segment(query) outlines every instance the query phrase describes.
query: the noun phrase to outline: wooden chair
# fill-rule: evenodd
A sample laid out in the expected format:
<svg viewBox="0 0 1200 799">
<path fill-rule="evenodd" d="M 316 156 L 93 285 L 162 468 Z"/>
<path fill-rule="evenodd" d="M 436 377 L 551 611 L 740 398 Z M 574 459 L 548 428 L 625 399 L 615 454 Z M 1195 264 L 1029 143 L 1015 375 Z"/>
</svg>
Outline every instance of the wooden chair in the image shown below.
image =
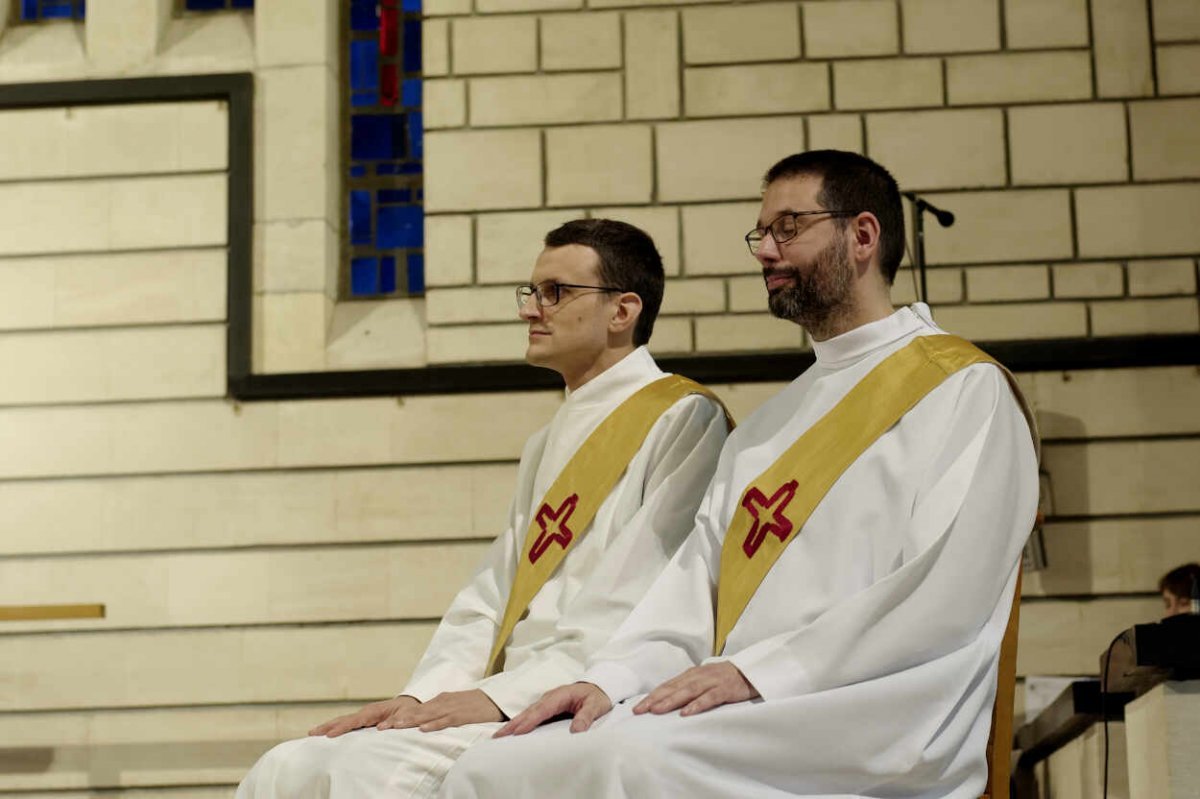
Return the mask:
<svg viewBox="0 0 1200 799">
<path fill-rule="evenodd" d="M 986 791 L 980 799 L 1009 799 L 1016 672 L 1016 662 L 1022 578 L 1022 574 L 1019 570 L 1009 621 L 1005 631 L 1000 649 L 996 697 L 993 709 L 991 731 L 987 747 L 988 777 Z"/>
</svg>

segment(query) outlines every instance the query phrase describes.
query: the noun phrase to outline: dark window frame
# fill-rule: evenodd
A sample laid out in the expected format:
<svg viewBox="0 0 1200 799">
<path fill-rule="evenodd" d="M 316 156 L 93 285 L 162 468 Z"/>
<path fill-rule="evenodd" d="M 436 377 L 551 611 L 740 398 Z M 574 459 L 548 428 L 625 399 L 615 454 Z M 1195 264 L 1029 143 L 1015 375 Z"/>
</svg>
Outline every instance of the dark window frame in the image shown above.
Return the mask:
<svg viewBox="0 0 1200 799">
<path fill-rule="evenodd" d="M 228 141 L 227 395 L 237 401 L 495 392 L 562 388 L 561 378 L 553 372 L 519 363 L 490 363 L 432 366 L 415 368 L 275 374 L 254 374 L 251 370 L 253 280 L 251 254 L 253 219 L 253 119 L 254 75 L 244 73 L 0 85 L 0 109 L 215 99 L 228 104 Z M 1200 334 L 1157 335 L 986 342 L 978 344 L 1015 372 L 1061 371 L 1200 364 Z M 783 351 L 666 357 L 658 359 L 662 368 L 708 383 L 790 381 L 814 361 L 811 352 Z"/>
</svg>

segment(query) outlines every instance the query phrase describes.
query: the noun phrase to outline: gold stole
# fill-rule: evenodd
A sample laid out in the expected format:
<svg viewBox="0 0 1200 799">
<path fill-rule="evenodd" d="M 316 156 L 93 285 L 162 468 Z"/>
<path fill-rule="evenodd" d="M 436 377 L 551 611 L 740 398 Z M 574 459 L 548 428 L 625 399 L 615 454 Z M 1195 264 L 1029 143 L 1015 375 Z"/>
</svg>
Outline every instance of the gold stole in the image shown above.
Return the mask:
<svg viewBox="0 0 1200 799">
<path fill-rule="evenodd" d="M 834 483 L 865 450 L 947 377 L 975 363 L 992 363 L 1003 370 L 1029 424 L 1037 448 L 1036 428 L 1031 414 L 1010 372 L 965 339 L 949 335 L 920 336 L 873 368 L 847 395 L 799 438 L 745 490 L 727 528 L 721 555 L 713 653 L 720 654 L 729 635 L 754 593 L 790 541 L 794 539 Z"/>
<path fill-rule="evenodd" d="M 488 660 L 488 676 L 502 669 L 504 649 L 511 634 L 532 600 L 572 547 L 585 535 L 594 516 L 642 445 L 650 430 L 666 410 L 688 394 L 700 394 L 720 403 L 730 427 L 733 423 L 720 400 L 707 388 L 680 375 L 669 375 L 650 383 L 625 400 L 600 423 L 566 465 L 548 490 L 528 528 L 508 602 Z"/>
</svg>

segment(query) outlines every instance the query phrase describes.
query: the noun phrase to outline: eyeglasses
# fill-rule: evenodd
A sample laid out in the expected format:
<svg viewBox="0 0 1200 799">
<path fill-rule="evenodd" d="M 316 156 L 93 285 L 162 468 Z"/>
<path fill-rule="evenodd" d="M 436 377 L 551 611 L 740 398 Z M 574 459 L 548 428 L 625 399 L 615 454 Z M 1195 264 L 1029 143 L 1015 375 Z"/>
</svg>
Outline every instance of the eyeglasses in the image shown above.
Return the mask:
<svg viewBox="0 0 1200 799">
<path fill-rule="evenodd" d="M 523 308 L 530 298 L 536 297 L 538 307 L 547 307 L 555 305 L 560 301 L 563 288 L 588 289 L 603 292 L 624 292 L 621 288 L 558 283 L 554 281 L 545 281 L 539 284 L 522 284 L 516 287 L 516 300 L 518 309 Z"/>
<path fill-rule="evenodd" d="M 793 239 L 806 228 L 801 228 L 797 221 L 798 217 L 828 214 L 832 217 L 853 216 L 860 212 L 855 211 L 833 210 L 810 210 L 812 211 L 790 212 L 782 214 L 769 224 L 766 229 L 756 228 L 745 235 L 745 240 L 752 254 L 757 254 L 765 237 L 769 233 L 776 244 L 782 244 Z"/>
</svg>

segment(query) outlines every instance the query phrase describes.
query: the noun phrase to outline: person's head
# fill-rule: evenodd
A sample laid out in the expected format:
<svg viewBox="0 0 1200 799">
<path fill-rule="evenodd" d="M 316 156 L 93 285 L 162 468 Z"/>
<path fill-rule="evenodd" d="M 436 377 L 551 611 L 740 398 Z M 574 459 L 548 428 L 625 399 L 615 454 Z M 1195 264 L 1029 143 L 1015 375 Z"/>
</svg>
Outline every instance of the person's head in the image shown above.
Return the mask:
<svg viewBox="0 0 1200 799">
<path fill-rule="evenodd" d="M 791 155 L 772 166 L 765 175 L 762 206 L 755 230 L 746 237 L 762 267 L 772 314 L 801 323 L 818 341 L 890 312 L 890 287 L 903 256 L 905 243 L 903 210 L 897 183 L 884 167 L 861 155 L 835 150 L 818 150 Z"/>
<path fill-rule="evenodd" d="M 1200 563 L 1193 562 L 1178 567 L 1165 574 L 1159 581 L 1159 588 L 1164 604 L 1165 616 L 1169 617 L 1190 612 L 1190 603 L 1194 588 L 1200 580 Z"/>
<path fill-rule="evenodd" d="M 559 371 L 572 389 L 603 371 L 633 349 L 649 342 L 662 300 L 664 281 L 662 260 L 650 236 L 631 224 L 605 219 L 581 219 L 568 222 L 546 234 L 545 247 L 535 263 L 530 283 L 518 289 L 519 314 L 530 326 L 527 362 Z"/>
</svg>

